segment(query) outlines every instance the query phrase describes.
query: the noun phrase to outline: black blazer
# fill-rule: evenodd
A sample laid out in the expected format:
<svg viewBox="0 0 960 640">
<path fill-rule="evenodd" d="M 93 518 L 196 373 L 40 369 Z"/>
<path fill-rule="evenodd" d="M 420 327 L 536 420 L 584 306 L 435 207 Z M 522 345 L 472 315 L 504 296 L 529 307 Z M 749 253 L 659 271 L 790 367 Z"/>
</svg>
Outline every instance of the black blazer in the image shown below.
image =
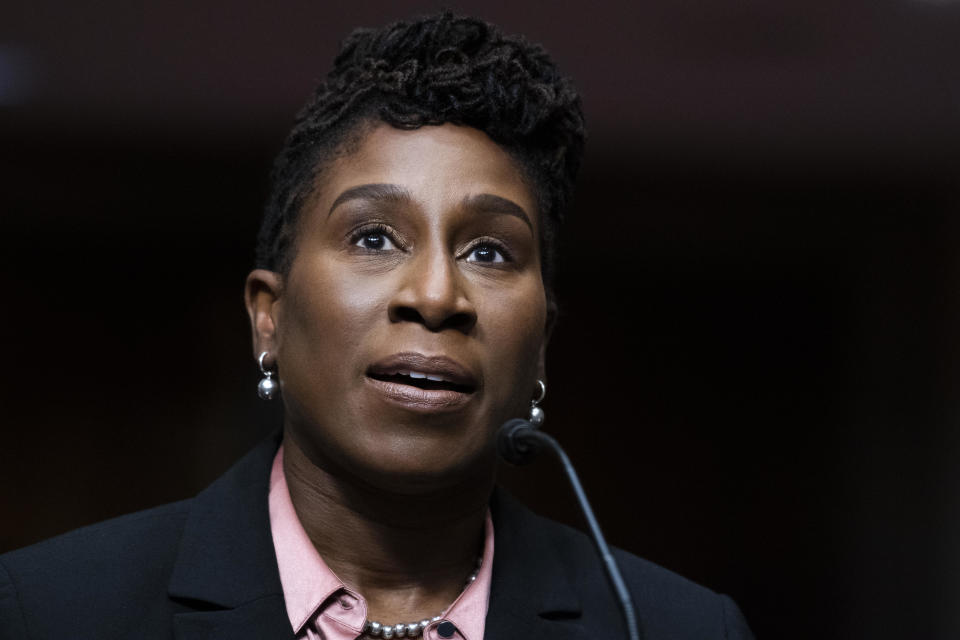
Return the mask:
<svg viewBox="0 0 960 640">
<path fill-rule="evenodd" d="M 286 613 L 269 524 L 268 499 L 269 470 L 279 441 L 274 436 L 257 447 L 197 497 L 103 522 L 0 556 L 0 640 L 77 639 L 281 640 L 294 638 Z M 579 532 L 533 514 L 503 491 L 497 491 L 490 505 L 495 529 L 495 556 L 485 640 L 518 638 L 569 639 L 626 637 L 621 616 L 589 539 Z M 750 631 L 734 602 L 642 559 L 617 550 L 618 561 L 633 596 L 644 640 L 674 639 L 751 638 Z"/>
</svg>

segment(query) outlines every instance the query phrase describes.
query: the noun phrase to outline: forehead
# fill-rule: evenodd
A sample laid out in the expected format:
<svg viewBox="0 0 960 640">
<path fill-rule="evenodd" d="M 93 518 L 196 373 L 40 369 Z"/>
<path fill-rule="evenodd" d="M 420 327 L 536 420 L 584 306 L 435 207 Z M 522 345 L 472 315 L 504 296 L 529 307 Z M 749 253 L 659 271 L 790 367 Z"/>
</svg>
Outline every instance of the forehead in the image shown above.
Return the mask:
<svg viewBox="0 0 960 640">
<path fill-rule="evenodd" d="M 342 191 L 366 184 L 392 184 L 405 188 L 419 205 L 440 210 L 454 206 L 466 196 L 490 194 L 509 199 L 524 209 L 534 226 L 538 227 L 538 214 L 535 197 L 517 161 L 481 131 L 470 127 L 446 124 L 409 130 L 397 129 L 385 123 L 379 123 L 365 129 L 346 154 L 341 155 L 322 172 L 314 196 L 314 209 L 326 211 Z"/>
</svg>

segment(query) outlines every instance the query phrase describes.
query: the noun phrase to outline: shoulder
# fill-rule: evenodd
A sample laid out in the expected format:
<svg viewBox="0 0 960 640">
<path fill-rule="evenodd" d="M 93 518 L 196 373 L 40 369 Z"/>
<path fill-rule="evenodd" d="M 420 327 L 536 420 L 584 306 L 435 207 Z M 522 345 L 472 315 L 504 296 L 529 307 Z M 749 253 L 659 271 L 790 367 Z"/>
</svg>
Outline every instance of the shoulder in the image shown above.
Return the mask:
<svg viewBox="0 0 960 640">
<path fill-rule="evenodd" d="M 274 432 L 196 497 L 95 524 L 0 556 L 0 640 L 53 639 L 100 640 L 134 638 L 140 640 L 169 639 L 181 613 L 191 616 L 211 608 L 230 608 L 277 594 L 280 588 L 269 525 L 267 498 L 270 467 L 279 442 L 279 432 Z"/>
<path fill-rule="evenodd" d="M 637 607 L 642 609 L 647 635 L 653 637 L 673 637 L 668 631 L 676 626 L 676 621 L 681 620 L 695 633 L 690 637 L 708 637 L 707 632 L 723 632 L 722 638 L 752 638 L 752 634 L 736 603 L 728 596 L 716 592 L 645 559 L 619 549 L 613 549 L 614 555 Z"/>
<path fill-rule="evenodd" d="M 646 638 L 650 640 L 657 638 L 753 638 L 737 606 L 731 598 L 713 591 L 661 566 L 623 550 L 614 548 L 613 553 L 630 593 Z M 587 628 L 596 628 L 612 616 L 616 618 L 618 627 L 620 614 L 598 553 L 589 537 L 581 531 L 537 515 L 507 496 L 507 510 L 513 512 L 508 525 L 524 532 L 523 537 L 530 536 L 539 548 L 546 550 L 558 560 L 567 581 L 578 592 L 584 624 Z"/>
<path fill-rule="evenodd" d="M 0 638 L 47 637 L 43 628 L 58 620 L 60 624 L 69 619 L 75 622 L 109 620 L 104 613 L 120 608 L 127 610 L 139 603 L 157 602 L 165 599 L 167 585 L 177 553 L 179 539 L 189 512 L 191 501 L 182 501 L 104 521 L 0 556 Z M 104 636 L 114 635 L 103 628 Z"/>
</svg>

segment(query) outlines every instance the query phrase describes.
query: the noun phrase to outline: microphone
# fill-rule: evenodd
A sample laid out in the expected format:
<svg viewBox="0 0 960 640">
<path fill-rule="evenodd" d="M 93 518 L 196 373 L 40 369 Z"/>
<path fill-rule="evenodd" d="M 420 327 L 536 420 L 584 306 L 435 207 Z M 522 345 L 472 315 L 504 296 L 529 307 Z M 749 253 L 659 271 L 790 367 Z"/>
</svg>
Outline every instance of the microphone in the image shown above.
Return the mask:
<svg viewBox="0 0 960 640">
<path fill-rule="evenodd" d="M 514 465 L 526 465 L 541 451 L 544 446 L 553 451 L 561 463 L 575 494 L 582 512 L 587 522 L 590 533 L 624 617 L 629 640 L 640 640 L 635 611 L 631 597 L 614 558 L 609 548 L 577 475 L 568 457 L 557 441 L 551 436 L 537 429 L 528 421 L 518 418 L 507 421 L 499 430 L 497 446 L 500 456 L 507 462 Z"/>
<path fill-rule="evenodd" d="M 539 453 L 538 440 L 527 432 L 538 433 L 527 420 L 516 418 L 508 421 L 501 427 L 498 436 L 498 451 L 502 459 L 511 464 L 517 466 L 527 465 Z"/>
</svg>

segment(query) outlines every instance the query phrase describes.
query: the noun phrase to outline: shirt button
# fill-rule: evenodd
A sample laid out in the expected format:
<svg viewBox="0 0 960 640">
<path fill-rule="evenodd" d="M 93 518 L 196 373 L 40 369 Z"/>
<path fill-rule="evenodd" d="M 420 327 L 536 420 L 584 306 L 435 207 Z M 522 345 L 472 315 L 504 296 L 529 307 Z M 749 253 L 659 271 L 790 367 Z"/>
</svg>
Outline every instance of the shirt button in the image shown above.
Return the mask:
<svg viewBox="0 0 960 640">
<path fill-rule="evenodd" d="M 436 629 L 438 634 L 441 638 L 452 638 L 457 630 L 455 626 L 452 622 L 448 621 L 443 621 L 438 625 Z"/>
</svg>

